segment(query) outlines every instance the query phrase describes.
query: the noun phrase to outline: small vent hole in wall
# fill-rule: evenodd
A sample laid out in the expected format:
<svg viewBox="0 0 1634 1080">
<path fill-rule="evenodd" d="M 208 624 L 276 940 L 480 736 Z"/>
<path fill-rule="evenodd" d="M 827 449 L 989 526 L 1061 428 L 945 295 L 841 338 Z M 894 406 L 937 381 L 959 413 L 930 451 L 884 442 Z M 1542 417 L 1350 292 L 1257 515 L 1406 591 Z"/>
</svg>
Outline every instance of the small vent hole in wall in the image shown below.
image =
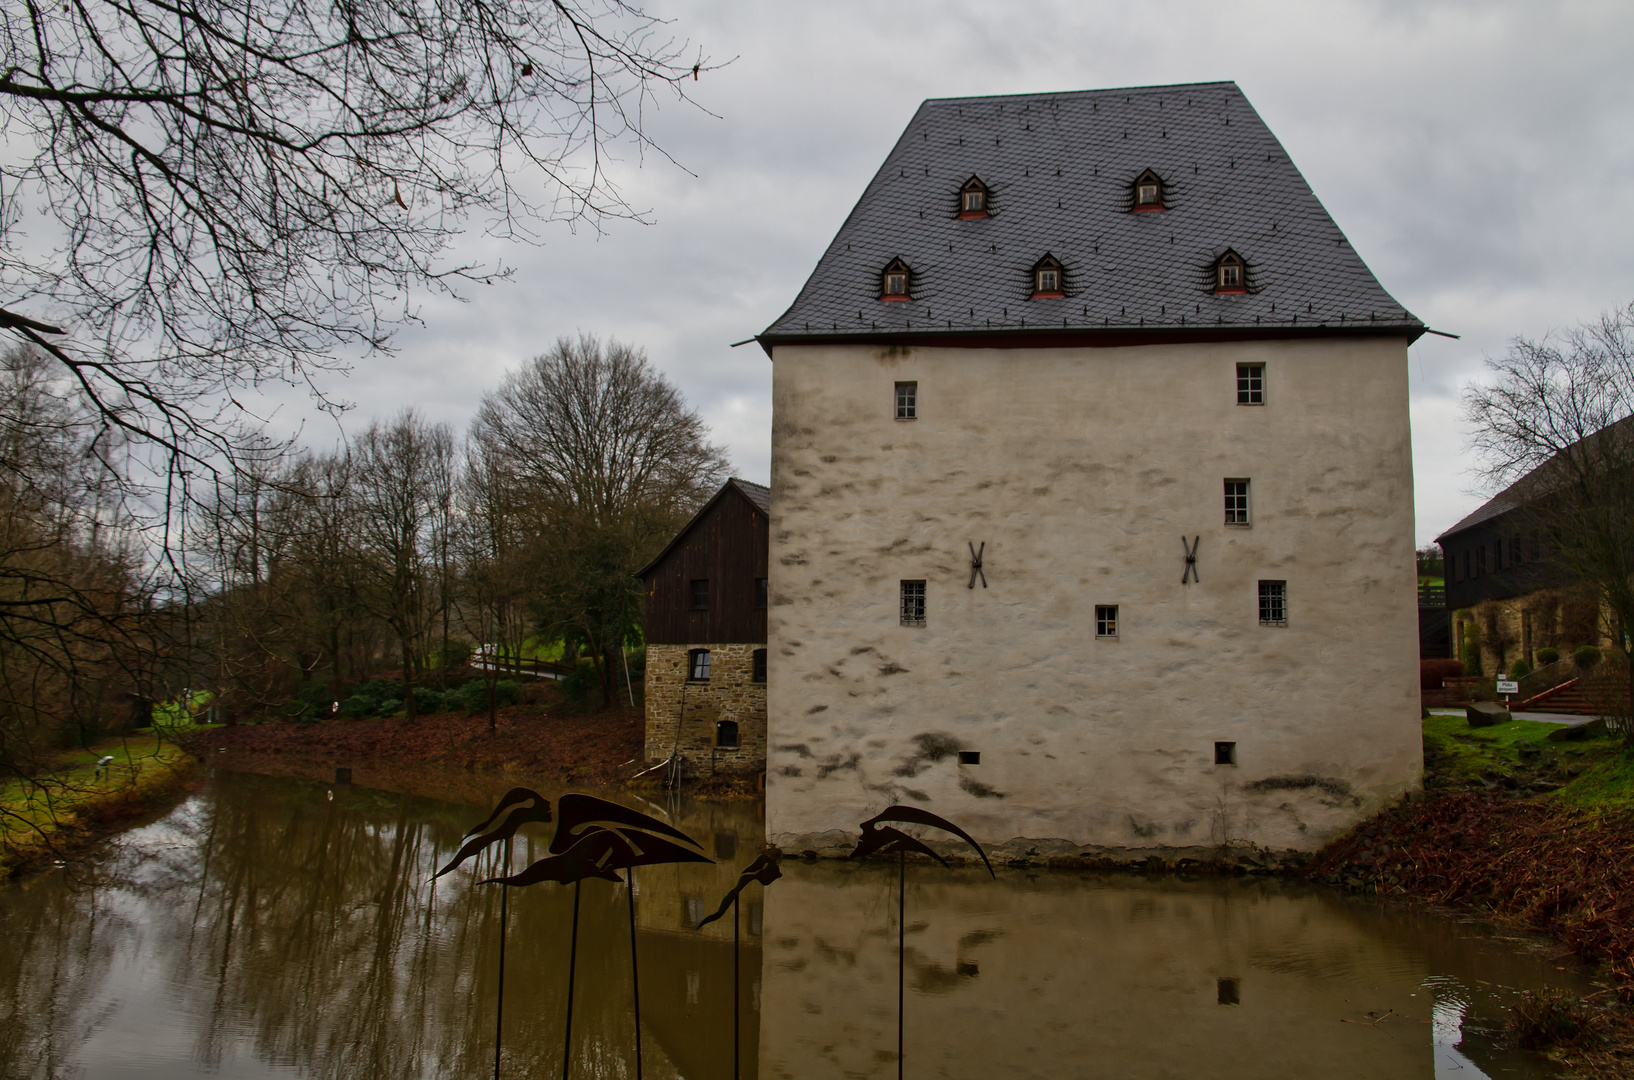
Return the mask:
<svg viewBox="0 0 1634 1080">
<path fill-rule="evenodd" d="M 1217 1002 L 1221 1005 L 1240 1005 L 1240 995 L 1239 980 L 1234 978 L 1219 978 L 1217 982 Z"/>
<path fill-rule="evenodd" d="M 1215 765 L 1236 765 L 1236 743 L 1216 741 L 1214 745 L 1215 750 L 1214 761 Z"/>
<path fill-rule="evenodd" d="M 961 765 L 979 765 L 981 762 L 981 756 L 980 752 L 966 751 L 960 751 L 958 754 L 958 763 Z"/>
</svg>

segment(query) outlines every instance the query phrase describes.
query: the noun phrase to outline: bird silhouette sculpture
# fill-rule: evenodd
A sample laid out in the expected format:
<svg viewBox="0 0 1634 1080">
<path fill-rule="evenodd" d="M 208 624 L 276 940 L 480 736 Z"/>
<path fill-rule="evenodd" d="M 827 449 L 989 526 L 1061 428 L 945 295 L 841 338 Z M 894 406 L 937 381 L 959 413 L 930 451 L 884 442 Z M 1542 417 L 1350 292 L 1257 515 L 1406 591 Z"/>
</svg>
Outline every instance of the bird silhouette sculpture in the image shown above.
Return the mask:
<svg viewBox="0 0 1634 1080">
<path fill-rule="evenodd" d="M 776 860 L 770 852 L 763 852 L 742 871 L 735 886 L 726 894 L 717 910 L 697 924 L 699 929 L 722 917 L 729 908 L 733 911 L 733 1079 L 738 1080 L 740 1069 L 741 1037 L 740 1020 L 741 1016 L 740 941 L 737 904 L 741 891 L 751 883 L 759 881 L 763 886 L 768 886 L 783 875 Z"/>
<path fill-rule="evenodd" d="M 699 922 L 697 929 L 701 929 L 706 925 L 719 919 L 725 914 L 744 888 L 755 881 L 768 886 L 783 875 L 777 862 L 768 855 L 763 853 L 752 862 L 741 872 L 737 883 L 724 897 L 716 911 Z"/>
<path fill-rule="evenodd" d="M 918 839 L 883 823 L 889 821 L 933 827 L 953 834 L 968 843 L 978 854 L 991 876 L 996 877 L 983 849 L 971 836 L 958 826 L 937 815 L 915 807 L 893 806 L 861 824 L 862 837 L 849 858 L 860 859 L 876 854 L 913 851 L 928 855 L 944 866 L 948 866 L 946 860 Z"/>
<path fill-rule="evenodd" d="M 562 794 L 557 803 L 557 828 L 548 848 L 550 854 L 516 874 L 486 880 L 515 888 L 549 881 L 575 885 L 570 940 L 566 1018 L 564 1025 L 563 1078 L 568 1078 L 571 1064 L 573 1001 L 576 972 L 577 934 L 580 886 L 587 877 L 623 882 L 617 871 L 645 865 L 691 862 L 712 863 L 690 836 L 660 820 L 627 807 L 581 793 Z M 639 985 L 636 951 L 634 887 L 629 890 L 632 981 L 636 1019 L 636 1077 L 641 1077 Z"/>
<path fill-rule="evenodd" d="M 896 853 L 899 861 L 898 906 L 899 945 L 898 952 L 899 983 L 898 990 L 898 1080 L 904 1076 L 905 1020 L 905 932 L 906 852 L 913 851 L 928 855 L 946 868 L 947 861 L 918 839 L 884 822 L 895 822 L 932 827 L 955 835 L 973 847 L 992 877 L 996 877 L 984 851 L 974 838 L 945 818 L 915 807 L 893 806 L 861 824 L 862 836 L 849 858 L 861 859 L 877 854 Z"/>
<path fill-rule="evenodd" d="M 616 871 L 636 866 L 662 863 L 713 862 L 707 857 L 664 838 L 648 834 L 597 827 L 564 851 L 540 859 L 518 874 L 488 879 L 482 883 L 497 883 L 515 887 L 526 886 L 548 881 L 568 884 L 592 877 L 618 882 L 624 881 Z"/>
<path fill-rule="evenodd" d="M 549 823 L 552 819 L 549 801 L 537 792 L 523 787 L 515 787 L 503 796 L 490 816 L 464 834 L 468 839 L 449 862 L 434 874 L 432 881 L 450 872 L 465 861 L 495 843 L 512 838 L 522 825 L 529 822 Z"/>
</svg>

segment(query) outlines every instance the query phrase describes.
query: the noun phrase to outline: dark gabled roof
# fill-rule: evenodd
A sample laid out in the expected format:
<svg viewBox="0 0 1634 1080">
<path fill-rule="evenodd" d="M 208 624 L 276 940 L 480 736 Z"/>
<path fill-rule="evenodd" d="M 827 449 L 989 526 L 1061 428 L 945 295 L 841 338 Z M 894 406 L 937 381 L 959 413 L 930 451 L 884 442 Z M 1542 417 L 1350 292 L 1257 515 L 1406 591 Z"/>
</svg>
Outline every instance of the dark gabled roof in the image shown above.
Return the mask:
<svg viewBox="0 0 1634 1080">
<path fill-rule="evenodd" d="M 1269 129 L 1232 82 L 1067 93 L 928 100 L 923 103 L 827 249 L 791 307 L 757 338 L 764 347 L 797 342 L 1018 334 L 1233 336 L 1383 332 L 1416 338 L 1425 327 L 1386 292 L 1348 242 Z M 1047 250 L 1066 264 L 1067 297 L 1033 301 L 1030 269 Z M 1212 292 L 1214 261 L 1230 247 L 1247 261 L 1248 294 L 1219 297 Z M 880 303 L 879 274 L 894 256 L 902 256 L 913 272 L 912 301 Z M 1166 211 L 1133 213 L 1133 183 L 1148 167 L 1162 177 Z M 958 192 L 974 173 L 989 187 L 991 218 L 958 219 Z"/>
<path fill-rule="evenodd" d="M 707 501 L 650 562 L 634 575 L 643 578 L 661 562 L 717 503 L 731 492 L 735 492 L 747 500 L 763 514 L 769 515 L 771 491 L 768 487 L 737 478 L 731 478 Z"/>
<path fill-rule="evenodd" d="M 1634 440 L 1634 415 L 1610 423 L 1589 435 L 1573 441 L 1499 492 L 1475 510 L 1436 537 L 1435 541 L 1438 545 L 1455 535 L 1538 501 L 1565 484 L 1590 460 L 1614 464 L 1634 460 L 1634 452 L 1630 448 L 1630 440 Z M 1611 447 L 1610 451 L 1597 450 L 1607 446 Z"/>
</svg>

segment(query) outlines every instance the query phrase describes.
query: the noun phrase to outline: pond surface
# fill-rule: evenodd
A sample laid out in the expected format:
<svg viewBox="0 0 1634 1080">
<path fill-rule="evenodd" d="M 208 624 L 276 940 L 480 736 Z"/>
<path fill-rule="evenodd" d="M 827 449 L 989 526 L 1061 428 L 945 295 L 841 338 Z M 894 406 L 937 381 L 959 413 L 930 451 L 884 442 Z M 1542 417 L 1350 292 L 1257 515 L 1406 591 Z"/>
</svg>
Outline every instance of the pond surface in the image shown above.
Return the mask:
<svg viewBox="0 0 1634 1080">
<path fill-rule="evenodd" d="M 501 891 L 463 868 L 431 885 L 428 879 L 487 809 L 378 790 L 224 772 L 162 820 L 127 832 L 97 861 L 0 889 L 0 1075 L 9 1078 L 478 1078 L 492 1075 Z M 906 898 L 906 1074 L 911 1077 L 1534 1077 L 1555 1075 L 1541 1058 L 1498 1048 L 1503 1006 L 1522 989 L 1551 984 L 1586 991 L 1584 976 L 1537 948 L 1497 938 L 1476 926 L 1274 881 L 1154 878 L 1001 869 L 996 883 L 977 871 L 909 865 Z M 894 1077 L 897 1030 L 897 867 L 789 861 L 781 882 L 745 891 L 740 925 L 741 1077 Z M 693 931 L 759 849 L 762 824 L 758 805 L 652 804 L 611 796 L 673 819 L 719 863 L 638 869 L 635 889 L 645 1076 L 713 1080 L 732 1077 L 733 917 Z M 503 1076 L 560 1077 L 574 888 L 546 884 L 509 892 Z M 635 1075 L 627 887 L 593 879 L 582 884 L 573 1027 L 573 1076 Z M 549 825 L 516 840 L 515 867 L 544 854 Z"/>
</svg>

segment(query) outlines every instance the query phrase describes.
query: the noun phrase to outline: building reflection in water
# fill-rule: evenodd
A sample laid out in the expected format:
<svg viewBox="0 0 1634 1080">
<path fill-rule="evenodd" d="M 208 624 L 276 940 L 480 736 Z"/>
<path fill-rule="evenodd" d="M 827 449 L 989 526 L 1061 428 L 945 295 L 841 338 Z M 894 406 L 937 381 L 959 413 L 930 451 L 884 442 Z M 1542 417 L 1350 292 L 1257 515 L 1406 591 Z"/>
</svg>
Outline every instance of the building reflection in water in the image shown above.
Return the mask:
<svg viewBox="0 0 1634 1080">
<path fill-rule="evenodd" d="M 491 1074 L 499 892 L 471 882 L 500 868 L 492 862 L 428 882 L 457 847 L 473 808 L 365 788 L 335 789 L 305 781 L 227 774 L 158 823 L 132 831 L 100 866 L 0 889 L 0 1076 L 163 1077 L 480 1078 Z M 1516 987 L 1583 984 L 1548 960 L 1443 918 L 1389 911 L 1275 883 L 1098 877 L 1034 871 L 919 873 L 908 870 L 909 1072 L 924 1076 L 1423 1076 L 1458 1068 L 1512 1076 L 1549 1075 L 1534 1057 L 1500 1053 L 1486 1034 Z M 786 861 L 784 880 L 743 894 L 743 1076 L 806 1077 L 895 1075 L 895 867 Z M 758 806 L 683 804 L 672 818 L 720 862 L 636 870 L 647 1076 L 710 1079 L 731 1076 L 731 919 L 694 931 L 761 846 Z M 559 1076 L 571 897 L 569 888 L 546 885 L 511 892 L 504 1069 L 507 1077 Z M 634 1070 L 624 886 L 591 879 L 583 887 L 574 1053 L 576 1077 L 623 1077 Z M 550 827 L 525 828 L 513 846 L 516 869 L 544 855 Z"/>
</svg>

